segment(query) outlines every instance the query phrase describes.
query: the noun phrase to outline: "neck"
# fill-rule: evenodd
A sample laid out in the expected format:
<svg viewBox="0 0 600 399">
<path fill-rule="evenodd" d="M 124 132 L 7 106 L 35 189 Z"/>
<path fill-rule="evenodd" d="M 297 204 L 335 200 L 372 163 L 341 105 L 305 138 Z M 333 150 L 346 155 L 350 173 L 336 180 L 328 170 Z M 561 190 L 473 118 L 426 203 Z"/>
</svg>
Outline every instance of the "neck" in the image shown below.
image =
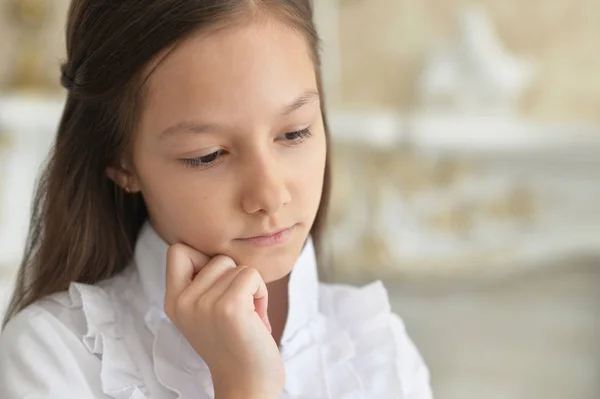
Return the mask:
<svg viewBox="0 0 600 399">
<path fill-rule="evenodd" d="M 279 346 L 287 320 L 288 310 L 289 274 L 283 278 L 267 284 L 268 294 L 268 316 L 271 324 L 273 337 L 278 346 Z"/>
</svg>

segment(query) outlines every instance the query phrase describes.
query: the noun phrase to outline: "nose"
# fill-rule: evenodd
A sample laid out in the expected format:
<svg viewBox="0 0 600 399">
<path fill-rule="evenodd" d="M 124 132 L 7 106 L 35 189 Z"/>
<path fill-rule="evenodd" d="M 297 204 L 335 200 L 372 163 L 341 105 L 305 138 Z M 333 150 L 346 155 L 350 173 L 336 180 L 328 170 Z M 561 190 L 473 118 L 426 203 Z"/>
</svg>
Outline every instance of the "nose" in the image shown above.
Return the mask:
<svg viewBox="0 0 600 399">
<path fill-rule="evenodd" d="M 245 170 L 242 174 L 245 182 L 241 204 L 243 211 L 249 214 L 263 213 L 267 215 L 273 215 L 280 211 L 283 206 L 291 201 L 291 195 L 287 185 L 285 168 L 279 163 L 275 157 L 263 154 L 258 156 L 249 164 L 244 165 Z"/>
</svg>

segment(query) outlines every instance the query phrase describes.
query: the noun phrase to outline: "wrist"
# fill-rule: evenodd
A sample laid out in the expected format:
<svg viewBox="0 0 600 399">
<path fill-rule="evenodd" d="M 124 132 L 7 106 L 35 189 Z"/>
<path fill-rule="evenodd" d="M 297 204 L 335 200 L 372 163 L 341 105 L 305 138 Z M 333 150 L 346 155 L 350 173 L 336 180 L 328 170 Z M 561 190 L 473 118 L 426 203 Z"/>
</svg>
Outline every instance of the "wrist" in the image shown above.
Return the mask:
<svg viewBox="0 0 600 399">
<path fill-rule="evenodd" d="M 215 399 L 276 399 L 279 398 L 275 395 L 268 396 L 256 394 L 254 395 L 250 395 L 246 393 L 239 393 L 235 394 L 225 394 L 221 395 L 217 394 L 215 395 Z"/>
<path fill-rule="evenodd" d="M 234 382 L 227 384 L 214 384 L 215 399 L 278 399 L 281 393 L 269 387 L 260 387 L 255 384 L 242 384 Z"/>
<path fill-rule="evenodd" d="M 259 392 L 247 390 L 219 390 L 215 389 L 215 399 L 278 399 L 279 395 L 273 393 Z"/>
</svg>

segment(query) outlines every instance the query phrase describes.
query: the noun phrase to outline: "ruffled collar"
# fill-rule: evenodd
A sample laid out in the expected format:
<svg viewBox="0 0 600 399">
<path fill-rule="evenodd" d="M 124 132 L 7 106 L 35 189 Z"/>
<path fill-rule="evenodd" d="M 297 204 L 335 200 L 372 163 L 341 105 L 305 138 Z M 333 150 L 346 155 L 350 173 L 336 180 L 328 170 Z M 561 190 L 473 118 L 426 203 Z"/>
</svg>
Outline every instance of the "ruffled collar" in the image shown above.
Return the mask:
<svg viewBox="0 0 600 399">
<path fill-rule="evenodd" d="M 289 311 L 280 347 L 287 377 L 282 399 L 330 399 L 401 398 L 403 389 L 399 376 L 397 346 L 392 328 L 387 293 L 380 281 L 358 288 L 331 284 L 326 290 L 319 282 L 313 244 L 309 237 L 291 273 L 289 280 Z M 145 324 L 154 337 L 152 349 L 154 373 L 160 385 L 157 397 L 172 398 L 205 397 L 215 398 L 210 370 L 164 313 L 163 308 L 167 244 L 157 235 L 150 225 L 146 224 L 141 232 L 136 249 L 135 262 L 143 292 L 150 304 L 145 316 Z"/>
<path fill-rule="evenodd" d="M 413 382 L 401 380 L 401 375 L 414 375 L 422 362 L 409 342 L 400 319 L 391 314 L 387 293 L 381 281 L 360 288 L 319 283 L 313 246 L 309 238 L 289 278 L 289 313 L 280 348 L 287 378 L 285 387 L 280 399 L 402 399 Z M 102 360 L 101 378 L 103 392 L 113 399 L 179 398 L 215 398 L 210 369 L 163 312 L 163 304 L 167 245 L 148 224 L 142 230 L 136 249 L 135 266 L 100 285 L 71 284 L 68 295 L 56 295 L 54 299 L 68 307 L 80 308 L 86 318 L 87 330 L 81 340 L 87 349 Z M 143 317 L 143 326 L 136 327 L 139 315 Z"/>
<path fill-rule="evenodd" d="M 316 259 L 313 240 L 309 237 L 289 277 L 288 294 L 288 314 L 281 342 L 283 346 L 312 320 L 316 317 L 319 311 L 318 285 L 319 285 Z M 163 310 L 166 287 L 166 260 L 168 245 L 156 232 L 148 221 L 141 230 L 135 249 L 135 265 L 137 269 L 144 294 L 152 307 L 161 311 Z"/>
</svg>

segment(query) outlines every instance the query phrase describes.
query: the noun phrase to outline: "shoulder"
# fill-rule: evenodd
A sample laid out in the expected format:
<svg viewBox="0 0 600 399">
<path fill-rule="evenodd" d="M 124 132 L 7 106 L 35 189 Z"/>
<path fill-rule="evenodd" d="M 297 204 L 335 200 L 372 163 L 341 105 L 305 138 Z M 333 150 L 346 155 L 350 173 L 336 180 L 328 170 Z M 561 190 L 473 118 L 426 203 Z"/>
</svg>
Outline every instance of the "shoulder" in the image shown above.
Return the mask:
<svg viewBox="0 0 600 399">
<path fill-rule="evenodd" d="M 117 324 L 114 311 L 115 303 L 110 293 L 116 283 L 110 280 L 99 285 L 71 284 L 68 291 L 58 293 L 38 301 L 24 309 L 10 320 L 0 335 L 0 397 L 9 399 L 27 397 L 106 397 L 102 379 L 106 372 L 105 346 L 116 339 Z"/>
<path fill-rule="evenodd" d="M 320 284 L 320 307 L 322 312 L 336 321 L 339 326 L 350 334 L 356 348 L 361 348 L 362 356 L 366 362 L 376 358 L 383 359 L 388 356 L 388 367 L 398 379 L 405 399 L 428 399 L 432 397 L 429 372 L 417 348 L 408 333 L 404 323 L 400 316 L 392 312 L 387 290 L 381 281 L 376 281 L 360 287 L 342 284 Z M 391 375 L 389 381 L 393 379 Z"/>
<path fill-rule="evenodd" d="M 9 399 L 33 396 L 66 397 L 72 394 L 79 394 L 83 397 L 93 397 L 94 385 L 99 386 L 98 377 L 101 365 L 100 360 L 87 350 L 80 339 L 79 328 L 79 314 L 68 311 L 56 314 L 37 303 L 26 308 L 11 319 L 0 335 L 0 397 Z"/>
<path fill-rule="evenodd" d="M 114 319 L 114 309 L 118 301 L 112 293 L 122 282 L 126 275 L 120 275 L 95 285 L 76 283 L 71 283 L 68 290 L 59 292 L 39 300 L 24 309 L 12 318 L 0 336 L 0 344 L 9 341 L 22 335 L 42 333 L 46 334 L 50 333 L 64 337 L 74 337 L 81 341 L 85 341 L 87 336 L 94 333 L 96 328 L 103 324 L 110 324 Z"/>
<path fill-rule="evenodd" d="M 31 333 L 37 332 L 44 329 L 49 324 L 53 324 L 57 322 L 57 318 L 37 302 L 27 307 L 14 316 L 7 324 L 0 335 L 0 348 L 5 349 L 9 349 L 11 345 L 7 345 L 22 336 Z M 57 323 L 57 325 L 61 325 L 61 323 Z M 3 350 L 1 353 L 5 353 Z"/>
<path fill-rule="evenodd" d="M 38 301 L 27 307 L 14 316 L 8 323 L 0 335 L 0 353 L 19 352 L 24 343 L 28 340 L 34 341 L 38 344 L 56 344 L 74 339 L 79 340 L 84 335 L 86 324 L 85 314 L 82 306 L 74 306 L 69 293 L 65 291 L 55 294 L 50 297 Z M 5 355 L 0 359 L 6 359 Z"/>
<path fill-rule="evenodd" d="M 56 343 L 78 337 L 81 324 L 81 320 L 85 324 L 84 316 L 82 310 L 64 308 L 60 305 L 44 301 L 38 301 L 24 309 L 13 317 L 7 324 L 0 335 L 0 353 L 4 354 L 12 351 L 14 352 L 21 348 L 26 341 L 31 340 L 38 342 Z M 7 357 L 2 355 L 1 360 Z"/>
</svg>

